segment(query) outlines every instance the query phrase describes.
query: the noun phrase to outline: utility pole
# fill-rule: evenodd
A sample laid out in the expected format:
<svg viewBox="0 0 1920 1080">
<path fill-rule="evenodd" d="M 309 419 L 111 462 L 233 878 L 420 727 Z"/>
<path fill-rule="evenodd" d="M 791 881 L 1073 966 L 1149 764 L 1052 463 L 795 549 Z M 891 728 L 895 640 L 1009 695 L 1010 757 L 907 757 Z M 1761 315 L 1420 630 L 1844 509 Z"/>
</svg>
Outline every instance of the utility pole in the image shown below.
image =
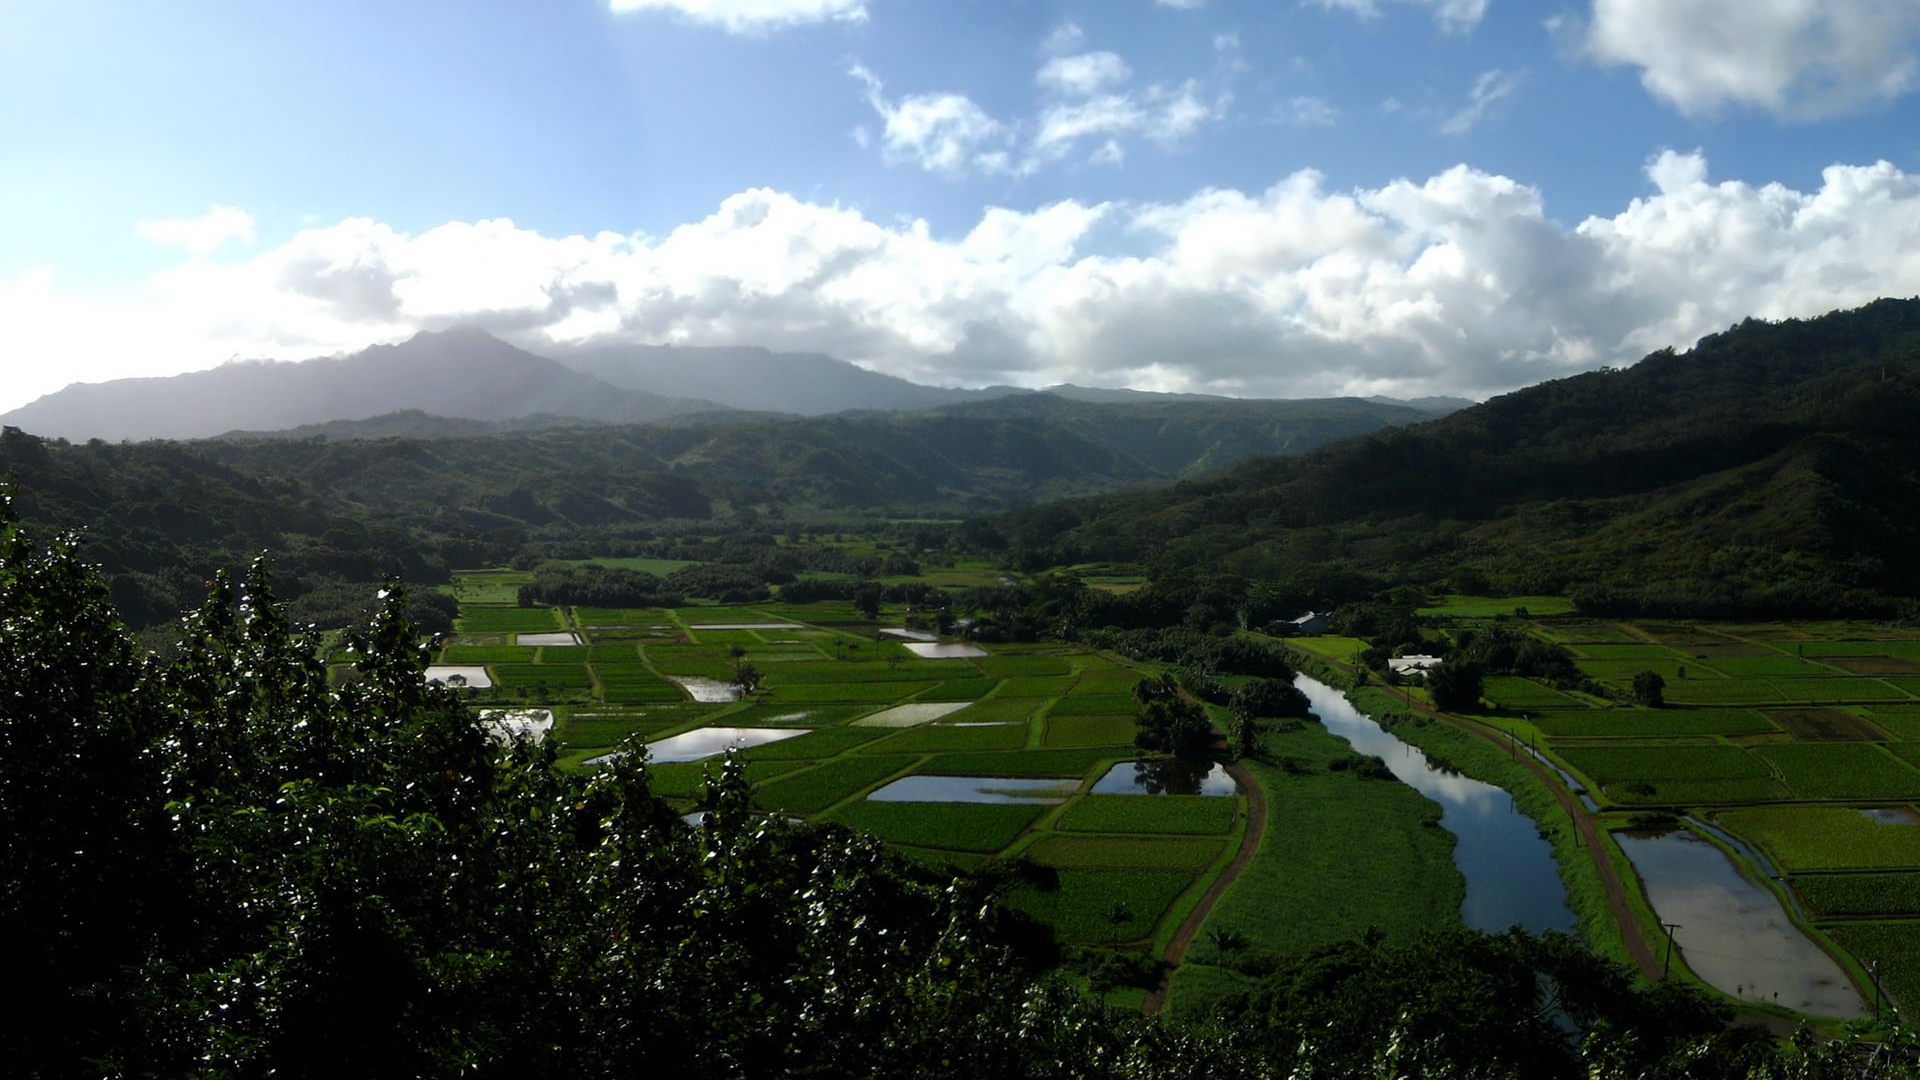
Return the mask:
<svg viewBox="0 0 1920 1080">
<path fill-rule="evenodd" d="M 1671 955 L 1673 946 L 1673 932 L 1681 927 L 1681 924 L 1661 923 L 1667 934 L 1667 943 L 1663 965 L 1663 981 L 1670 972 Z"/>
</svg>

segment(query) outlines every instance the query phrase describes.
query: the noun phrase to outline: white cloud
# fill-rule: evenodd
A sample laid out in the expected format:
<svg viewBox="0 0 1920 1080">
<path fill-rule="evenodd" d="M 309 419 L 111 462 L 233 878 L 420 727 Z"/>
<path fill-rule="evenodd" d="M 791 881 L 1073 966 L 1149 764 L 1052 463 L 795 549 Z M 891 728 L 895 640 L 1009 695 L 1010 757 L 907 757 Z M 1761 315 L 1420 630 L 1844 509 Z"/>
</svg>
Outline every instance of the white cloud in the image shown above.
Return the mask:
<svg viewBox="0 0 1920 1080">
<path fill-rule="evenodd" d="M 1040 49 L 1043 54 L 1060 54 L 1079 49 L 1085 41 L 1085 31 L 1076 23 L 1070 21 L 1059 24 L 1052 29 L 1042 43 Z"/>
<path fill-rule="evenodd" d="M 1274 116 L 1279 122 L 1295 126 L 1330 126 L 1338 120 L 1340 114 L 1337 108 L 1321 99 L 1311 96 L 1297 96 L 1276 107 Z"/>
<path fill-rule="evenodd" d="M 1204 124 L 1222 117 L 1231 99 L 1225 95 L 1210 102 L 1203 98 L 1198 82 L 1191 80 L 1177 87 L 1155 85 L 1138 94 L 1104 94 L 1081 101 L 1054 105 L 1042 110 L 1028 151 L 1034 165 L 1064 157 L 1083 139 L 1138 135 L 1167 147 L 1181 141 Z"/>
<path fill-rule="evenodd" d="M 1445 31 L 1452 33 L 1466 33 L 1476 27 L 1484 17 L 1488 0 L 1392 0 L 1396 2 L 1431 8 L 1434 22 Z M 1318 0 L 1321 6 L 1330 10 L 1337 8 L 1349 11 L 1363 18 L 1371 19 L 1380 17 L 1379 0 Z"/>
<path fill-rule="evenodd" d="M 135 223 L 134 230 L 137 235 L 152 243 L 183 248 L 190 254 L 202 257 L 213 254 L 232 240 L 251 245 L 256 240 L 255 223 L 252 215 L 240 209 L 215 205 L 204 215 L 192 218 L 143 219 Z"/>
<path fill-rule="evenodd" d="M 1053 55 L 1036 70 L 1035 83 L 1047 91 L 1038 115 L 1026 120 L 1004 121 L 992 117 L 963 93 L 934 92 L 893 99 L 886 97 L 882 80 L 867 67 L 856 63 L 848 72 L 863 84 L 867 101 L 884 122 L 883 148 L 890 162 L 912 162 L 927 170 L 952 174 L 971 172 L 1030 175 L 1049 165 L 1075 157 L 1088 141 L 1100 144 L 1085 157 L 1090 164 L 1119 165 L 1127 156 L 1123 139 L 1143 139 L 1171 149 L 1207 124 L 1222 119 L 1233 98 L 1226 90 L 1208 91 L 1194 78 L 1177 85 L 1155 84 L 1136 89 L 1119 88 L 1133 73 L 1123 58 L 1108 51 Z M 1080 41 L 1079 28 L 1067 23 L 1053 32 L 1047 48 L 1065 40 Z"/>
<path fill-rule="evenodd" d="M 1088 53 L 1054 57 L 1043 64 L 1036 74 L 1036 82 L 1043 87 L 1059 92 L 1081 96 L 1090 96 L 1127 80 L 1132 74 L 1131 68 L 1122 57 L 1112 52 L 1101 51 Z"/>
<path fill-rule="evenodd" d="M 857 211 L 767 190 L 744 191 L 664 236 L 610 233 L 550 237 L 507 221 L 452 222 L 415 234 L 362 218 L 304 231 L 233 263 L 189 258 L 137 288 L 109 296 L 68 289 L 47 269 L 0 281 L 0 332 L 11 366 L 2 409 L 70 380 L 171 372 L 240 356 L 304 357 L 346 350 L 460 322 L 475 323 L 529 344 L 605 339 L 820 350 L 910 378 L 951 383 L 1093 384 L 1267 395 L 1490 393 L 1692 342 L 1747 317 L 1803 317 L 1885 296 L 1920 294 L 1920 176 L 1886 164 L 1829 166 L 1815 191 L 1713 179 L 1699 154 L 1663 152 L 1647 163 L 1648 193 L 1617 212 L 1568 227 L 1548 218 L 1538 191 L 1511 178 L 1458 166 L 1430 177 L 1341 192 L 1306 170 L 1261 191 L 1205 190 L 1177 202 L 1132 206 L 1062 202 L 1027 210 L 989 208 L 964 235 L 936 235 L 926 221 L 874 222 Z M 1124 251 L 1093 247 L 1095 230 L 1128 240 Z"/>
<path fill-rule="evenodd" d="M 1711 114 L 1728 106 L 1756 108 L 1789 118 L 1811 119 L 1843 112 L 1910 92 L 1920 77 L 1920 4 L 1905 0 L 1594 0 L 1586 40 L 1587 53 L 1600 63 L 1638 67 L 1646 90 L 1686 114 Z"/>
<path fill-rule="evenodd" d="M 863 66 L 855 65 L 849 72 L 866 86 L 867 101 L 884 122 L 882 142 L 889 161 L 910 161 L 929 171 L 955 173 L 975 169 L 998 172 L 1008 159 L 1004 152 L 994 148 L 1008 139 L 1008 130 L 962 93 L 925 93 L 890 101 L 885 95 L 880 79 Z"/>
<path fill-rule="evenodd" d="M 1476 126 L 1494 104 L 1511 95 L 1525 80 L 1526 71 L 1504 71 L 1495 69 L 1481 73 L 1469 90 L 1467 103 L 1444 122 L 1440 130 L 1447 134 L 1463 134 Z"/>
<path fill-rule="evenodd" d="M 721 27 L 731 33 L 747 33 L 826 21 L 863 22 L 869 17 L 865 0 L 610 0 L 610 10 L 616 14 L 654 10 L 673 12 L 691 21 Z"/>
<path fill-rule="evenodd" d="M 1155 0 L 1156 6 L 1184 10 L 1196 9 L 1204 5 L 1207 0 Z"/>
</svg>

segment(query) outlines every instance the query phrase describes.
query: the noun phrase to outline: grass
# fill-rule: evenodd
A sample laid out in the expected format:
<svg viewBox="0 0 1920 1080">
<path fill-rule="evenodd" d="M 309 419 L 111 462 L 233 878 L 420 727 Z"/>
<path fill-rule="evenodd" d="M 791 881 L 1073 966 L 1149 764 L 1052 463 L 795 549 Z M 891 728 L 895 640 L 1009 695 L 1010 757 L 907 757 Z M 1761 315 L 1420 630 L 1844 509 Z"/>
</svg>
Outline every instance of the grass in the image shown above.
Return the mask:
<svg viewBox="0 0 1920 1080">
<path fill-rule="evenodd" d="M 1173 869 L 1197 872 L 1205 870 L 1220 858 L 1227 845 L 1223 839 L 1188 837 L 1074 837 L 1055 834 L 1041 839 L 1024 849 L 1021 854 L 1030 860 L 1061 868 L 1092 869 Z"/>
<path fill-rule="evenodd" d="M 755 803 L 766 809 L 803 816 L 811 816 L 855 795 L 912 766 L 916 760 L 912 756 L 877 755 L 836 758 L 814 768 L 756 786 L 753 794 Z"/>
<path fill-rule="evenodd" d="M 900 731 L 885 740 L 877 749 L 886 752 L 939 753 L 973 751 L 1016 751 L 1027 744 L 1029 728 L 1023 723 L 995 724 L 991 726 L 959 726 L 943 723 L 932 723 Z"/>
<path fill-rule="evenodd" d="M 1920 915 L 1920 872 L 1868 872 L 1864 873 L 1825 873 L 1796 875 L 1792 879 L 1793 888 L 1805 904 L 1819 914 L 1831 916 L 1861 916 Z"/>
<path fill-rule="evenodd" d="M 1129 696 L 1095 696 L 1069 697 L 1058 699 L 1049 712 L 1051 716 L 1135 714 L 1138 710 L 1138 703 Z"/>
<path fill-rule="evenodd" d="M 528 687 L 532 688 L 543 684 L 552 689 L 586 689 L 592 687 L 593 681 L 586 664 L 494 664 L 491 668 L 496 685 L 508 688 Z"/>
<path fill-rule="evenodd" d="M 1865 743 L 1793 743 L 1757 747 L 1751 752 L 1775 765 L 1794 794 L 1805 800 L 1852 799 L 1891 799 L 1920 797 L 1920 774 L 1876 745 Z"/>
<path fill-rule="evenodd" d="M 1005 898 L 1008 906 L 1027 913 L 1053 926 L 1066 941 L 1082 944 L 1127 943 L 1151 939 L 1163 914 L 1195 883 L 1192 872 L 1173 870 L 1095 870 L 1068 868 L 1059 870 L 1057 887 L 1047 892 L 1031 885 L 1018 886 Z M 1107 917 L 1117 910 L 1129 917 L 1116 925 Z"/>
<path fill-rule="evenodd" d="M 1070 675 L 1072 670 L 1071 663 L 1065 656 L 990 655 L 976 660 L 979 670 L 988 675 L 1006 678 L 1022 678 Z"/>
<path fill-rule="evenodd" d="M 1771 774 L 1767 764 L 1738 747 L 1717 743 L 1668 743 L 1659 745 L 1555 745 L 1555 750 L 1565 761 L 1601 785 L 1642 780 L 1714 780 L 1768 778 Z"/>
<path fill-rule="evenodd" d="M 880 802 L 863 800 L 840 807 L 826 818 L 894 843 L 928 849 L 993 854 L 1010 846 L 1048 807 L 1044 805 Z"/>
<path fill-rule="evenodd" d="M 1530 617 L 1571 614 L 1575 609 L 1571 600 L 1563 596 L 1538 595 L 1495 598 L 1458 595 L 1449 595 L 1438 605 L 1419 609 L 1419 615 L 1426 616 L 1461 617 L 1469 618 L 1511 615 L 1522 608 Z"/>
<path fill-rule="evenodd" d="M 827 760 L 865 747 L 886 735 L 884 730 L 844 727 L 817 729 L 806 734 L 766 744 L 743 752 L 752 760 L 798 759 L 809 760 Z M 737 720 L 730 715 L 725 721 L 731 724 Z"/>
<path fill-rule="evenodd" d="M 460 632 L 481 634 L 550 632 L 565 629 L 557 609 L 543 607 L 524 608 L 514 607 L 462 607 L 455 626 Z"/>
<path fill-rule="evenodd" d="M 1138 728 L 1133 716 L 1068 716 L 1052 715 L 1047 719 L 1043 742 L 1046 747 L 1059 748 L 1106 746 L 1131 747 Z"/>
<path fill-rule="evenodd" d="M 981 677 L 957 679 L 938 684 L 922 694 L 920 698 L 927 701 L 976 701 L 991 693 L 1001 685 L 1001 680 Z"/>
<path fill-rule="evenodd" d="M 530 663 L 534 661 L 536 650 L 530 647 L 502 646 L 449 645 L 442 649 L 441 663 L 457 665 L 480 665 L 500 663 Z"/>
<path fill-rule="evenodd" d="M 1748 709 L 1648 709 L 1617 708 L 1558 710 L 1532 714 L 1530 720 L 1543 734 L 1553 738 L 1581 737 L 1653 738 L 1770 733 L 1779 730 L 1757 711 Z"/>
<path fill-rule="evenodd" d="M 1726 810 L 1716 815 L 1723 826 L 1762 847 L 1786 871 L 1920 869 L 1920 826 L 1908 824 L 1882 824 L 1849 807 L 1789 806 Z"/>
<path fill-rule="evenodd" d="M 1920 924 L 1910 923 L 1845 923 L 1826 928 L 1829 936 L 1867 963 L 1877 965 L 1881 982 L 1888 993 L 1897 1001 L 1906 1003 L 1909 1008 L 1920 1007 Z"/>
<path fill-rule="evenodd" d="M 1534 710 L 1573 707 L 1578 703 L 1560 692 L 1527 679 L 1511 676 L 1490 676 L 1485 681 L 1483 695 L 1499 707 L 1511 710 Z"/>
<path fill-rule="evenodd" d="M 1069 777 L 1082 776 L 1116 755 L 1112 749 L 1066 749 L 1029 751 L 1016 753 L 956 753 L 937 755 L 921 767 L 918 772 L 937 775 L 1029 777 Z"/>
<path fill-rule="evenodd" d="M 1156 834 L 1175 835 L 1224 835 L 1232 830 L 1236 817 L 1241 811 L 1240 800 L 1232 798 L 1195 796 L 1087 795 L 1070 805 L 1055 823 L 1055 829 L 1065 832 Z"/>
<path fill-rule="evenodd" d="M 1458 925 L 1466 884 L 1452 861 L 1452 836 L 1435 826 L 1440 808 L 1404 785 L 1326 768 L 1335 758 L 1352 753 L 1347 743 L 1314 724 L 1300 730 L 1267 735 L 1264 746 L 1269 759 L 1291 759 L 1302 772 L 1289 771 L 1255 758 L 1246 763 L 1267 798 L 1267 827 L 1256 855 L 1209 915 L 1202 932 L 1229 931 L 1246 939 L 1250 956 L 1300 956 L 1316 947 L 1380 932 L 1391 942 L 1410 942 L 1429 929 Z M 1216 993 L 1240 984 L 1231 973 L 1197 960 L 1181 966 L 1173 981 L 1173 1001 L 1181 1012 L 1203 1010 Z"/>
</svg>

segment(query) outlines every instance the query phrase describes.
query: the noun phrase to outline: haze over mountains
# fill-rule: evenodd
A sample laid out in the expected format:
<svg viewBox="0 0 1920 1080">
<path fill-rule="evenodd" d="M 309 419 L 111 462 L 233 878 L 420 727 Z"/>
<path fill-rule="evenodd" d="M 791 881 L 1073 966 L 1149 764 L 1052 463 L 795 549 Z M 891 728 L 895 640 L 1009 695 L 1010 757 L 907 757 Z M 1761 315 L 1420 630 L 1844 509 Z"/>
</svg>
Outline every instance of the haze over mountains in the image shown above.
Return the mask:
<svg viewBox="0 0 1920 1080">
<path fill-rule="evenodd" d="M 456 435 L 575 422 L 620 424 L 718 418 L 726 410 L 818 416 L 852 410 L 911 411 L 1034 393 L 1011 386 L 972 390 L 920 385 L 818 354 L 737 347 L 605 346 L 538 356 L 474 328 L 455 328 L 346 356 L 297 362 L 238 362 L 191 374 L 70 386 L 0 416 L 0 422 L 39 435 L 73 440 L 184 439 L 295 429 L 331 437 Z M 1088 402 L 1140 404 L 1178 400 L 1232 402 L 1227 398 L 1057 386 L 1055 395 Z M 1468 403 L 1432 398 L 1415 407 L 1437 415 Z"/>
</svg>

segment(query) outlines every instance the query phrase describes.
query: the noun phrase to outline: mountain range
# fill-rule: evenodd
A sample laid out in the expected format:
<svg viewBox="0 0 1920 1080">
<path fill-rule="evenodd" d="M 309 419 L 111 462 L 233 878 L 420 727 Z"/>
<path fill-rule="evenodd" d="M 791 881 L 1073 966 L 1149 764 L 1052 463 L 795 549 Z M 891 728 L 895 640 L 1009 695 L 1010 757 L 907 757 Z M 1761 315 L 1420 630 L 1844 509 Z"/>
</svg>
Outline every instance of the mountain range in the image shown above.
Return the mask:
<svg viewBox="0 0 1920 1080">
<path fill-rule="evenodd" d="M 819 354 L 772 352 L 761 348 L 622 345 L 562 350 L 550 358 L 526 351 L 477 329 L 456 327 L 346 356 L 295 362 L 247 361 L 176 376 L 72 385 L 0 416 L 0 424 L 67 440 L 187 439 L 285 432 L 297 437 L 360 438 L 399 435 L 434 437 L 585 424 L 721 422 L 732 412 L 816 416 L 859 410 L 915 411 L 1033 394 L 1021 388 L 954 389 L 921 385 Z M 1236 399 L 1060 386 L 1048 391 L 1058 397 L 1098 403 L 1230 402 Z M 1468 402 L 1430 398 L 1410 407 L 1436 416 Z"/>
</svg>

